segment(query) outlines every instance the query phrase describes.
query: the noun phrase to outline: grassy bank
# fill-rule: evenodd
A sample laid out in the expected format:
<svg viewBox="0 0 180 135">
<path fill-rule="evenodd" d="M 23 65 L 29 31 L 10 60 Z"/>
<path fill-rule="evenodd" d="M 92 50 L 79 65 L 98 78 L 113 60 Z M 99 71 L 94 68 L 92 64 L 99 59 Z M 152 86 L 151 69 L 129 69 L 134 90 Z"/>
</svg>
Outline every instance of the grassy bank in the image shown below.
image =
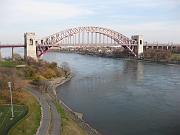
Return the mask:
<svg viewBox="0 0 180 135">
<path fill-rule="evenodd" d="M 86 133 L 73 119 L 66 113 L 58 102 L 54 102 L 55 105 L 58 112 L 61 116 L 62 122 L 61 127 L 62 125 L 61 134 L 64 135 L 86 135 Z"/>
<path fill-rule="evenodd" d="M 47 92 L 48 84 L 47 85 L 48 80 L 59 77 L 63 77 L 68 76 L 69 72 L 69 68 L 66 65 L 60 68 L 58 67 L 56 63 L 49 63 L 45 61 L 40 60 L 38 62 L 30 58 L 26 60 L 26 66 L 20 68 L 16 68 L 16 64 L 13 63 L 23 63 L 20 58 L 20 61 L 10 62 L 5 61 L 1 63 L 0 68 L 0 87 L 3 91 L 0 91 L 0 104 L 10 103 L 8 102 L 10 101 L 9 94 L 7 84 L 8 81 L 11 81 L 13 85 L 13 102 L 17 104 L 22 104 L 27 106 L 28 108 L 28 114 L 22 119 L 14 126 L 10 130 L 8 135 L 34 135 L 36 132 L 39 126 L 40 122 L 40 117 L 41 113 L 40 106 L 36 100 L 31 94 L 26 91 L 21 89 L 30 83 L 36 85 L 39 91 L 42 92 Z M 68 115 L 61 107 L 58 103 L 55 103 L 56 107 L 58 111 L 61 116 L 62 122 L 62 135 L 86 135 L 85 131 L 74 121 Z"/>
<path fill-rule="evenodd" d="M 4 119 L 8 122 L 3 122 L 0 116 L 0 126 L 1 124 L 0 131 L 0 135 L 7 135 L 8 130 L 9 131 L 9 135 L 34 135 L 36 132 L 39 126 L 40 122 L 40 116 L 41 112 L 39 103 L 37 101 L 31 94 L 24 90 L 15 90 L 17 91 L 13 91 L 13 101 L 15 108 L 15 118 L 12 120 L 16 120 L 14 122 L 8 121 L 9 119 Z M 1 91 L 0 94 L 0 106 L 4 106 L 4 104 L 8 104 L 9 102 L 9 98 L 8 100 L 9 94 L 6 89 L 6 91 Z M 2 115 L 2 119 L 6 118 L 4 116 L 8 117 L 9 118 L 8 115 L 10 115 L 10 109 L 8 108 L 6 109 L 0 109 L 0 115 Z M 2 114 L 1 111 L 5 112 Z M 8 125 L 6 124 L 9 123 Z M 9 130 L 10 128 L 10 132 Z M 20 107 L 21 106 L 23 107 Z M 28 112 L 25 112 L 26 111 Z M 4 132 L 1 132 L 2 131 Z"/>
<path fill-rule="evenodd" d="M 28 110 L 28 108 L 26 106 L 22 105 L 13 105 L 14 111 L 14 117 L 15 118 L 11 119 L 11 106 L 9 105 L 0 105 L 0 135 L 7 135 L 9 130 L 14 125 L 27 114 Z"/>
<path fill-rule="evenodd" d="M 28 108 L 28 114 L 11 129 L 8 135 L 32 135 L 36 134 L 36 132 L 40 124 L 40 115 L 41 113 L 40 106 L 35 98 L 29 93 L 23 90 L 21 93 L 23 96 L 22 100 L 21 98 L 20 101 L 20 102 L 24 103 Z"/>
<path fill-rule="evenodd" d="M 9 60 L 7 61 L 0 61 L 0 67 L 15 67 L 17 65 L 15 63 Z"/>
</svg>

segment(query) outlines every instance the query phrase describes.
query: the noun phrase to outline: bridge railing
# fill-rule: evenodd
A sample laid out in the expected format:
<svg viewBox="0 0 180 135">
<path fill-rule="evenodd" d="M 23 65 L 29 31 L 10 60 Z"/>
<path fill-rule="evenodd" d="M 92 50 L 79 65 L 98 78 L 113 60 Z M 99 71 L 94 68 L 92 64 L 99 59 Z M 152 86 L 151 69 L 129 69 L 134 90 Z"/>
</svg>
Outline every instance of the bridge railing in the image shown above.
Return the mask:
<svg viewBox="0 0 180 135">
<path fill-rule="evenodd" d="M 144 42 L 144 46 L 175 46 L 180 47 L 180 44 L 176 43 L 152 43 Z"/>
</svg>

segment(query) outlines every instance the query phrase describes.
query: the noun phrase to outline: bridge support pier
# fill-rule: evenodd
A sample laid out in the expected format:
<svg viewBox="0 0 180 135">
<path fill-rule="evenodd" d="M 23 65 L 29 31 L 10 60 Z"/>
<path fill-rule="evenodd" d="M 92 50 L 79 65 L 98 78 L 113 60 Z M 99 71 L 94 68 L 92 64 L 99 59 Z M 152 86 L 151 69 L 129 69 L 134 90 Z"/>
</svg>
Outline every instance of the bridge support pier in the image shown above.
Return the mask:
<svg viewBox="0 0 180 135">
<path fill-rule="evenodd" d="M 12 47 L 11 54 L 12 52 L 12 56 L 10 57 L 12 57 L 12 61 L 14 61 L 15 60 L 14 55 L 14 47 Z"/>
<path fill-rule="evenodd" d="M 25 59 L 27 59 L 27 57 L 30 57 L 36 60 L 37 60 L 37 55 L 36 44 L 35 37 L 35 33 L 25 33 L 24 36 L 24 42 L 25 46 L 24 51 Z"/>
<path fill-rule="evenodd" d="M 143 36 L 141 35 L 135 35 L 131 37 L 133 40 L 137 41 L 137 58 L 140 59 L 143 57 Z"/>
</svg>

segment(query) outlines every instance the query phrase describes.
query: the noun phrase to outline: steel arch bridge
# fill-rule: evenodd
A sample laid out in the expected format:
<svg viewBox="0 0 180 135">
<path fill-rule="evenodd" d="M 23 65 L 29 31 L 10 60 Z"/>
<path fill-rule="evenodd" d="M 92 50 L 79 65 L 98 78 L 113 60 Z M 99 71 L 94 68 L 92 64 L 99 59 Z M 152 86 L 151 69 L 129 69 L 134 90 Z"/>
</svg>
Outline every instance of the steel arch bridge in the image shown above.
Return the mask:
<svg viewBox="0 0 180 135">
<path fill-rule="evenodd" d="M 71 40 L 73 36 L 73 44 L 81 44 L 80 43 L 80 37 L 82 40 L 82 44 L 85 46 L 88 44 L 90 44 L 89 42 L 93 43 L 94 41 L 92 40 L 96 39 L 95 44 L 97 44 L 97 35 L 99 35 L 99 41 L 100 42 L 102 42 L 100 39 L 102 39 L 103 37 L 103 43 L 104 45 L 104 39 L 106 37 L 108 42 L 110 39 L 112 43 L 112 40 L 115 44 L 113 45 L 120 45 L 129 51 L 132 55 L 136 56 L 136 54 L 133 47 L 138 45 L 136 44 L 138 44 L 136 40 L 131 39 L 116 31 L 109 29 L 101 27 L 97 27 L 90 26 L 86 27 L 80 27 L 68 29 L 54 34 L 47 37 L 41 38 L 43 39 L 36 40 L 37 52 L 37 56 L 40 57 L 52 47 L 61 47 L 59 46 L 63 45 L 64 41 Z M 78 35 L 78 43 L 77 42 L 76 38 L 77 38 Z M 86 43 L 84 43 L 83 44 L 84 40 L 86 40 Z M 91 37 L 88 36 L 92 35 L 91 36 Z M 75 36 L 75 41 L 74 39 Z M 67 42 L 66 45 L 68 44 Z"/>
</svg>

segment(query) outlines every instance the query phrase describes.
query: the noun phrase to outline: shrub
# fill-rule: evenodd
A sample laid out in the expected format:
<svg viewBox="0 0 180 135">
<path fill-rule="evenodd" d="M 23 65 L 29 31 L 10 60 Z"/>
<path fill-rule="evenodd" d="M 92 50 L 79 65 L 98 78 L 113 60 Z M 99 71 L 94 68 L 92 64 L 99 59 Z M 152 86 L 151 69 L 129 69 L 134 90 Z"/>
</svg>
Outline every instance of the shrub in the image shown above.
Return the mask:
<svg viewBox="0 0 180 135">
<path fill-rule="evenodd" d="M 17 64 L 25 64 L 24 61 L 24 60 L 21 56 L 21 55 L 15 53 L 14 56 L 14 63 Z"/>
<path fill-rule="evenodd" d="M 30 66 L 28 66 L 24 68 L 25 77 L 30 78 L 34 77 L 36 72 L 35 73 L 35 69 Z"/>
<path fill-rule="evenodd" d="M 180 61 L 180 54 L 177 54 L 173 53 L 171 57 L 171 60 L 176 61 Z"/>
<path fill-rule="evenodd" d="M 57 63 L 55 62 L 51 62 L 53 63 L 49 63 L 48 67 L 54 69 L 58 68 L 57 67 Z"/>
<path fill-rule="evenodd" d="M 40 83 L 40 79 L 41 80 L 39 76 L 37 76 L 33 78 L 32 83 L 32 84 L 37 85 L 41 84 Z"/>
<path fill-rule="evenodd" d="M 157 61 L 164 60 L 169 61 L 171 57 L 171 51 L 167 50 L 155 50 L 151 49 L 144 52 L 144 58 L 147 59 L 151 59 L 155 61 Z"/>
<path fill-rule="evenodd" d="M 36 65 L 38 62 L 34 59 L 30 57 L 27 57 L 26 60 L 27 65 Z"/>
</svg>

